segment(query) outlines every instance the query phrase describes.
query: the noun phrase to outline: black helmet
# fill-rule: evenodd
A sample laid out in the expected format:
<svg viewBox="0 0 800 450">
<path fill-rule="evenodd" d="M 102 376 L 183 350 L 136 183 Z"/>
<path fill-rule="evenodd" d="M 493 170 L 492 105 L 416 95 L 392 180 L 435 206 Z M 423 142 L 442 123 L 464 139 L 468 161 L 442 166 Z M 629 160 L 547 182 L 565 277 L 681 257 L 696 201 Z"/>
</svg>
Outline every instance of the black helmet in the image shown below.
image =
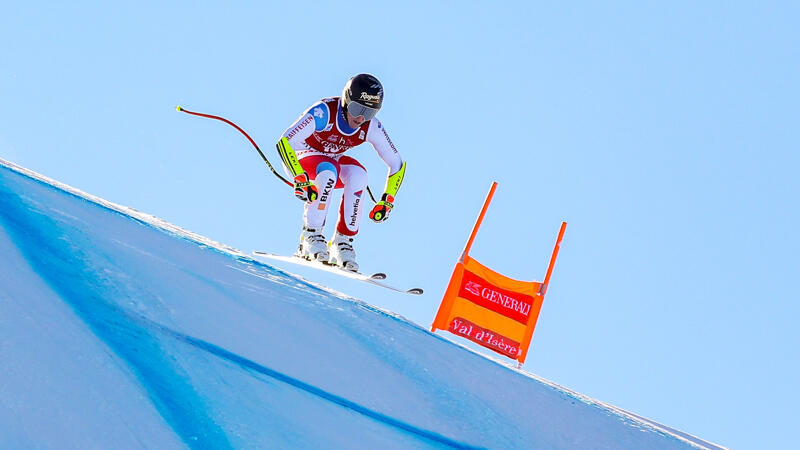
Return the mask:
<svg viewBox="0 0 800 450">
<path fill-rule="evenodd" d="M 378 79 L 372 75 L 368 74 L 360 74 L 351 78 L 347 83 L 344 88 L 341 101 L 344 109 L 354 116 L 363 116 L 367 121 L 372 119 L 378 112 L 382 105 L 383 98 L 384 94 L 382 85 Z"/>
</svg>

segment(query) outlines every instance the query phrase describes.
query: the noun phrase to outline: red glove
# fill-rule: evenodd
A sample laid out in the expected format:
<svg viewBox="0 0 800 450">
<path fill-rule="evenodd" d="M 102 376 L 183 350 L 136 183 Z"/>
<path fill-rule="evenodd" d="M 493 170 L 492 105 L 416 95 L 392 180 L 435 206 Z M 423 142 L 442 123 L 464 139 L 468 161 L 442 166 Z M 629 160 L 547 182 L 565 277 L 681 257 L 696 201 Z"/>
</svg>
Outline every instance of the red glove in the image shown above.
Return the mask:
<svg viewBox="0 0 800 450">
<path fill-rule="evenodd" d="M 377 202 L 375 206 L 372 209 L 369 214 L 370 219 L 378 223 L 387 220 L 390 213 L 393 208 L 394 197 L 386 193 L 384 193 L 381 198 L 381 201 Z"/>
<path fill-rule="evenodd" d="M 312 202 L 318 198 L 318 191 L 315 185 L 310 180 L 306 172 L 294 177 L 294 188 L 296 197 L 305 202 Z"/>
</svg>

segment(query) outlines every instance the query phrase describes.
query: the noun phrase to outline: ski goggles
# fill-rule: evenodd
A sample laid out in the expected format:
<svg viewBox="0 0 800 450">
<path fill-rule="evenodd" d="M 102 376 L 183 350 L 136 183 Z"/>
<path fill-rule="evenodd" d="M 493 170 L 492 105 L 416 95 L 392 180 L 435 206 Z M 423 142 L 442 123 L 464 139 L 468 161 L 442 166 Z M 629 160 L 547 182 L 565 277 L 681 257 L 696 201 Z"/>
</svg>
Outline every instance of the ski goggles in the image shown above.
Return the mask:
<svg viewBox="0 0 800 450">
<path fill-rule="evenodd" d="M 375 108 L 371 108 L 358 103 L 352 100 L 347 106 L 347 110 L 353 117 L 363 116 L 366 122 L 375 117 L 379 110 L 380 109 Z"/>
</svg>

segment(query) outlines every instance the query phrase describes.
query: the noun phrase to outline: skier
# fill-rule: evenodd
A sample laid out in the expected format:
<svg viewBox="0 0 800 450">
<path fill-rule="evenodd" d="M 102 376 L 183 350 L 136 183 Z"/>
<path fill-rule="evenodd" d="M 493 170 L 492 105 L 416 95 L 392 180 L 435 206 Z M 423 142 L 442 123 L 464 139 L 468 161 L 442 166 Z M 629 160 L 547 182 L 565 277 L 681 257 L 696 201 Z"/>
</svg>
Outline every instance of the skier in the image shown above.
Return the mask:
<svg viewBox="0 0 800 450">
<path fill-rule="evenodd" d="M 353 242 L 359 230 L 363 204 L 362 196 L 368 184 L 367 171 L 357 160 L 343 153 L 365 142 L 369 142 L 389 168 L 384 193 L 369 213 L 369 218 L 378 223 L 386 221 L 393 207 L 396 194 L 403 180 L 406 164 L 394 146 L 381 122 L 375 117 L 382 105 L 384 94 L 383 87 L 377 78 L 369 74 L 358 74 L 348 81 L 340 97 L 325 98 L 315 103 L 291 126 L 284 132 L 277 145 L 285 170 L 294 180 L 295 195 L 304 202 L 303 227 L 297 256 L 339 266 L 350 271 L 358 271 Z M 328 245 L 323 230 L 335 188 L 344 188 L 334 237 Z"/>
</svg>

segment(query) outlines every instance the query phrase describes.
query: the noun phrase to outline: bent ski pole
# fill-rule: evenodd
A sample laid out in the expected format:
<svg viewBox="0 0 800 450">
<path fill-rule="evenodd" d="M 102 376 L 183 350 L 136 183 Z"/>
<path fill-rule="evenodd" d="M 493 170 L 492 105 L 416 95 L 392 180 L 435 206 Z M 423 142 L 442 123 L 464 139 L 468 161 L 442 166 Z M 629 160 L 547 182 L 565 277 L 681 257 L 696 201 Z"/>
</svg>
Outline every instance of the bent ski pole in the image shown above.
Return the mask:
<svg viewBox="0 0 800 450">
<path fill-rule="evenodd" d="M 245 136 L 255 148 L 263 160 L 275 176 L 288 185 L 293 187 L 293 184 L 277 172 L 273 166 L 268 160 L 254 140 L 243 130 L 233 122 L 222 117 L 190 111 L 185 109 L 178 105 L 176 108 L 178 112 L 184 112 L 188 114 L 214 119 L 222 121 L 232 126 Z"/>
<path fill-rule="evenodd" d="M 241 128 L 231 121 L 222 117 L 213 115 L 190 111 L 180 106 L 176 106 L 177 111 L 197 116 L 219 120 L 230 125 L 243 134 L 255 148 L 263 160 L 267 165 L 274 175 L 290 187 L 295 185 L 279 174 L 268 160 L 254 140 Z M 369 187 L 367 185 L 367 191 L 374 204 L 377 202 Z"/>
</svg>

